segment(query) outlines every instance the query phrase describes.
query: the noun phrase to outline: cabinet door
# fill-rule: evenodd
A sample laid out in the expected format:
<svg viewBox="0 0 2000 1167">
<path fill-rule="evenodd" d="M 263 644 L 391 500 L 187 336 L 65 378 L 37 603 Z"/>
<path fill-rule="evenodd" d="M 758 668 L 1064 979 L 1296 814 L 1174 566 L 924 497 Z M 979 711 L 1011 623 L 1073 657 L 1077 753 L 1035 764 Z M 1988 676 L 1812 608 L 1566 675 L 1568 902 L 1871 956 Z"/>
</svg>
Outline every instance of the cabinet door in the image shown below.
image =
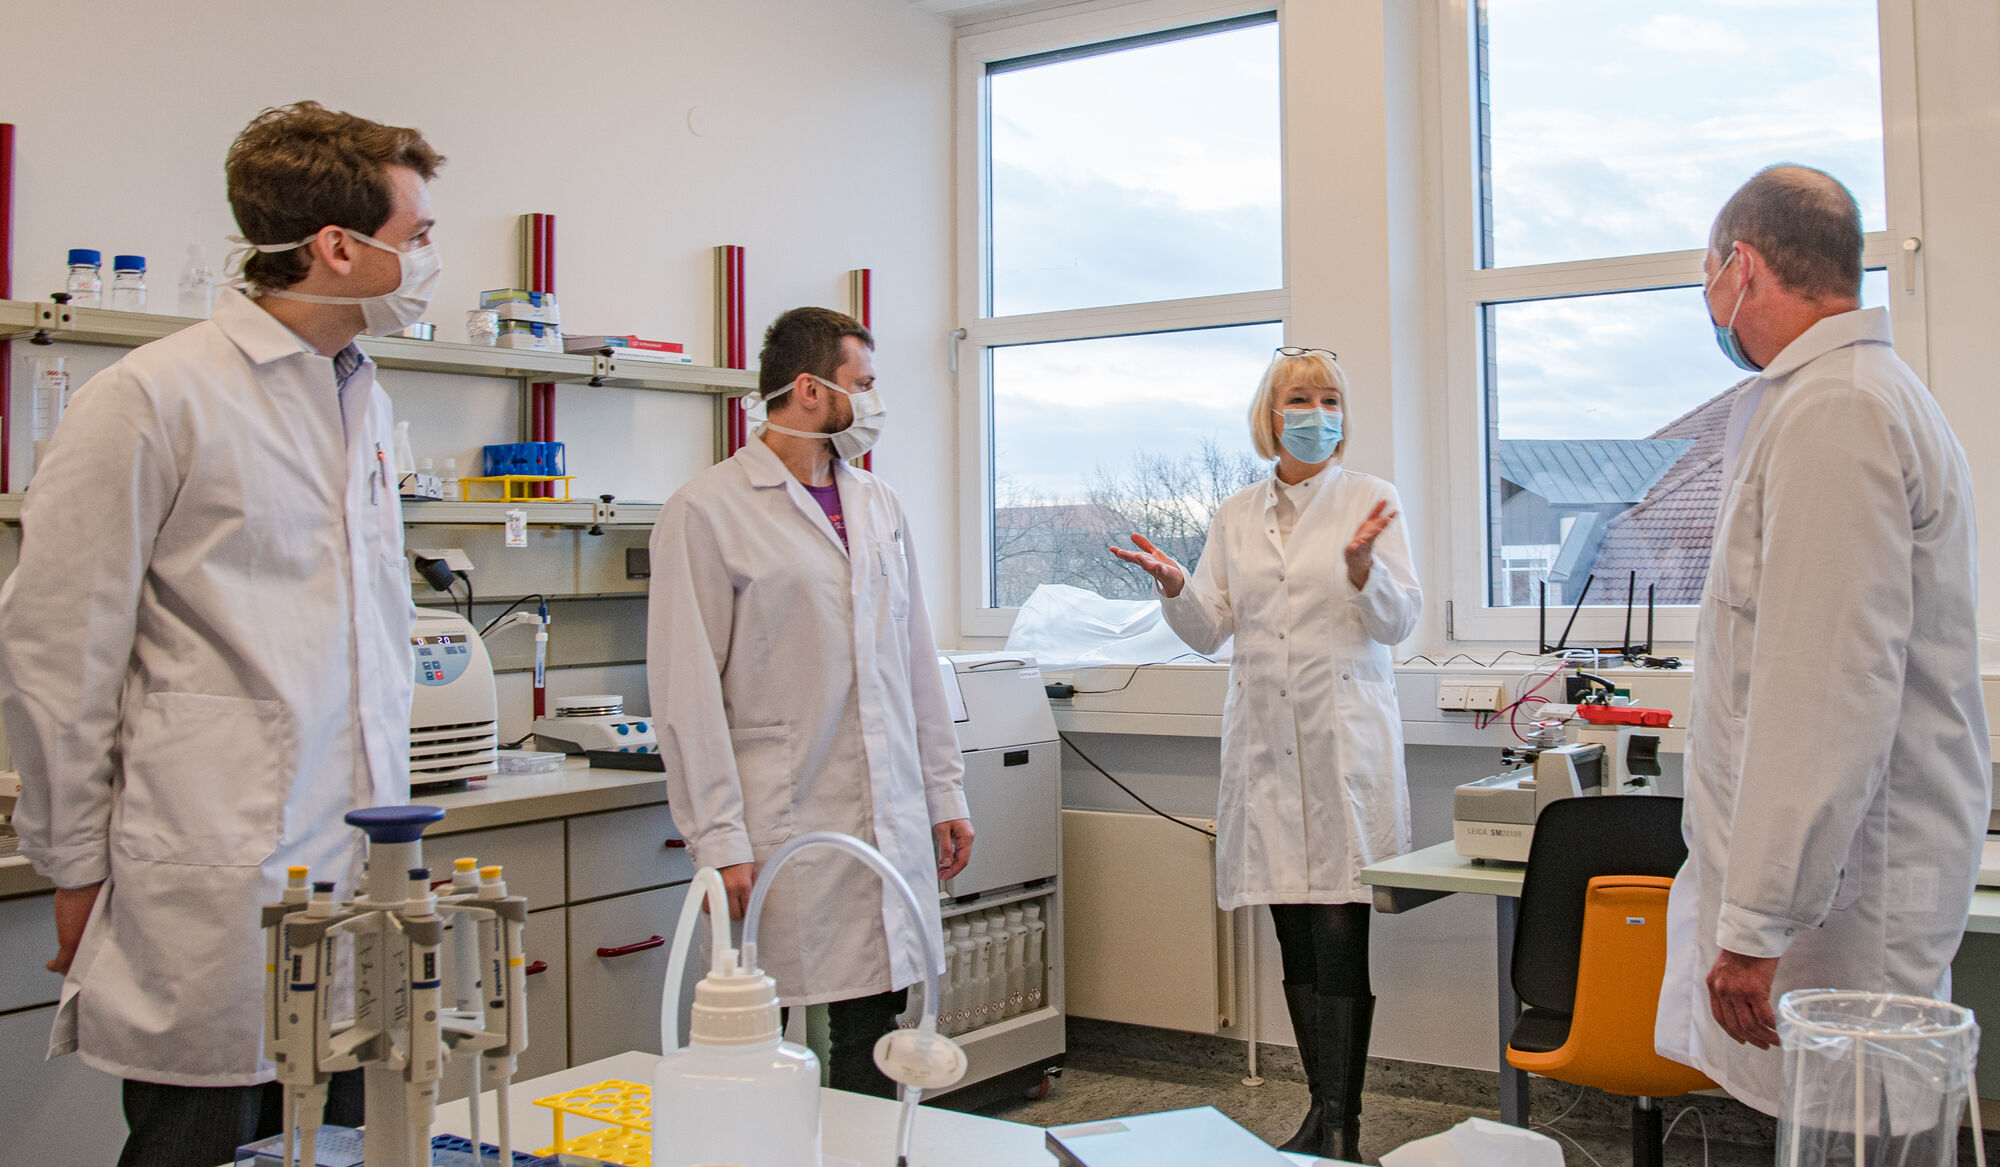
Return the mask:
<svg viewBox="0 0 2000 1167">
<path fill-rule="evenodd" d="M 694 873 L 692 858 L 665 802 L 648 806 L 569 818 L 569 899 L 574 902 L 689 881 Z"/>
<path fill-rule="evenodd" d="M 116 1162 L 126 1134 L 118 1079 L 88 1067 L 74 1054 L 45 1062 L 44 1057 L 56 1008 L 50 1006 L 0 1016 L 0 1102 L 0 1161 L 10 1164 L 83 1164 Z"/>
<path fill-rule="evenodd" d="M 660 1004 L 672 937 L 689 885 L 685 883 L 570 907 L 570 1064 L 577 1065 L 632 1050 L 660 1052 Z M 693 986 L 705 969 L 699 939 L 691 944 L 687 973 L 679 992 L 680 1032 L 684 1035 Z M 641 948 L 656 936 L 663 943 Z"/>
<path fill-rule="evenodd" d="M 510 893 L 527 897 L 530 912 L 561 906 L 565 901 L 565 865 L 563 824 L 558 820 L 430 837 L 424 839 L 426 861 L 436 881 L 452 875 L 455 859 L 463 856 L 476 858 L 481 865 L 500 864 Z"/>
<path fill-rule="evenodd" d="M 64 978 L 47 970 L 44 963 L 56 954 L 56 936 L 51 893 L 0 901 L 0 1012 L 53 1003 L 59 996 Z"/>
<path fill-rule="evenodd" d="M 519 1057 L 516 1082 L 568 1068 L 567 961 L 566 911 L 560 907 L 529 914 L 523 938 L 529 974 L 526 978 L 529 1049 Z M 469 1094 L 470 1057 L 454 1057 L 447 1063 L 441 1088 L 440 1101 L 458 1100 Z M 450 985 L 453 968 L 451 934 L 447 927 L 443 964 L 445 983 Z"/>
<path fill-rule="evenodd" d="M 976 839 L 967 868 L 944 885 L 953 897 L 993 891 L 1054 876 L 1060 871 L 1061 781 L 1059 742 L 1039 743 L 965 752 L 964 791 Z"/>
</svg>

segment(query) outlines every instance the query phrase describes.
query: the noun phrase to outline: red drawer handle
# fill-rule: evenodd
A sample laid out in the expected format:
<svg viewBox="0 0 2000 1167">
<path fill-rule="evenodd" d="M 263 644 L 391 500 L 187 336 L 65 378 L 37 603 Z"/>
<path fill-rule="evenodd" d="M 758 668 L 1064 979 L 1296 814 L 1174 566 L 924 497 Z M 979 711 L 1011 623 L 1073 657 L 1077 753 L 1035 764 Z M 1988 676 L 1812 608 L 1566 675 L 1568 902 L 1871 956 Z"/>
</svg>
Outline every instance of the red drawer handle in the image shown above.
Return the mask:
<svg viewBox="0 0 2000 1167">
<path fill-rule="evenodd" d="M 664 938 L 658 935 L 653 935 L 646 940 L 619 947 L 600 947 L 596 949 L 597 956 L 605 958 L 618 957 L 664 946 L 666 942 Z"/>
<path fill-rule="evenodd" d="M 524 975 L 529 976 L 541 974 L 548 971 L 549 965 L 545 961 L 537 960 L 527 964 L 524 970 Z"/>
<path fill-rule="evenodd" d="M 664 841 L 664 847 L 670 849 L 686 849 L 688 845 L 685 839 L 677 838 L 670 838 Z"/>
</svg>

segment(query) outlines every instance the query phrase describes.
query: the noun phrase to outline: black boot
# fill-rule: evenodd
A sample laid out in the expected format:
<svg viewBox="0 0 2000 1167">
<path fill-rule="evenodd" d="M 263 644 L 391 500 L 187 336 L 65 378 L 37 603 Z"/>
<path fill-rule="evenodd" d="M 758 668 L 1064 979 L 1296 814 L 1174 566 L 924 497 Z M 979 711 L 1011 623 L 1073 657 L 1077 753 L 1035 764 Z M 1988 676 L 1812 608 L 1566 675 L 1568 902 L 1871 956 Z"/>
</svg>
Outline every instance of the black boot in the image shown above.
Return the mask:
<svg viewBox="0 0 2000 1167">
<path fill-rule="evenodd" d="M 1301 1153 L 1319 1145 L 1324 1107 L 1322 1099 L 1317 996 L 1312 985 L 1286 983 L 1283 988 L 1310 1094 L 1310 1105 L 1301 1127 L 1290 1139 L 1278 1146 L 1281 1151 Z"/>
<path fill-rule="evenodd" d="M 1359 1161 L 1360 1112 L 1375 998 L 1319 995 L 1316 1002 L 1320 1027 L 1322 1138 L 1319 1146 L 1308 1151 L 1326 1157 Z"/>
</svg>

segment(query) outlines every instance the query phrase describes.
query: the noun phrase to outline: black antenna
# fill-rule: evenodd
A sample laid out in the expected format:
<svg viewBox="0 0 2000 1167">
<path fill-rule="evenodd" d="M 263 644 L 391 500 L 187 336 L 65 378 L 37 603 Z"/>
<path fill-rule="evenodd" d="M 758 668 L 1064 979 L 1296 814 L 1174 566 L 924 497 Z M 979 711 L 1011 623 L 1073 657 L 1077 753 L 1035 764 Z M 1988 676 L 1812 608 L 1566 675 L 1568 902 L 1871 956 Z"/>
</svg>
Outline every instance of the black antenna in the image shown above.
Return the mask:
<svg viewBox="0 0 2000 1167">
<path fill-rule="evenodd" d="M 1646 642 L 1644 652 L 1650 656 L 1654 651 L 1654 585 L 1649 583 L 1648 596 Z"/>
<path fill-rule="evenodd" d="M 1539 591 L 1538 610 L 1538 650 L 1543 655 L 1548 655 L 1552 650 L 1546 639 L 1546 578 L 1538 582 Z"/>
<path fill-rule="evenodd" d="M 1579 594 L 1571 612 L 1569 619 L 1566 623 L 1560 639 L 1550 651 L 1561 652 L 1566 648 L 1567 640 L 1575 620 L 1594 581 L 1594 573 L 1586 577 L 1586 582 Z"/>
<path fill-rule="evenodd" d="M 1628 592 L 1624 626 L 1619 651 L 1622 658 L 1630 661 L 1634 648 L 1631 638 L 1633 609 L 1636 589 L 1636 569 L 1628 571 Z"/>
</svg>

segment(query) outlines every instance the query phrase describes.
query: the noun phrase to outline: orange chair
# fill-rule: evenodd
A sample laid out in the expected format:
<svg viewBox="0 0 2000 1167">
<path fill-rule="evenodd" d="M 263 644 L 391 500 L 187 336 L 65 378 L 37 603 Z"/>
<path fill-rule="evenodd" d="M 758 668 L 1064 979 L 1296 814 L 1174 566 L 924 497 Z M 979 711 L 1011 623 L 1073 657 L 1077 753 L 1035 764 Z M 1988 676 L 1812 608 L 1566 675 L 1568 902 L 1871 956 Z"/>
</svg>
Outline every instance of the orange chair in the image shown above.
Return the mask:
<svg viewBox="0 0 2000 1167">
<path fill-rule="evenodd" d="M 1506 1060 L 1517 1068 L 1557 1080 L 1633 1097 L 1632 1147 L 1634 1167 L 1660 1167 L 1663 1159 L 1663 1115 L 1654 1100 L 1715 1086 L 1703 1073 L 1654 1052 L 1654 1026 L 1666 952 L 1665 919 L 1669 888 L 1686 854 L 1680 831 L 1681 799 L 1629 795 L 1573 798 L 1552 803 L 1538 819 L 1523 887 L 1514 947 L 1513 982 L 1526 1008 L 1511 1036 Z"/>
</svg>

